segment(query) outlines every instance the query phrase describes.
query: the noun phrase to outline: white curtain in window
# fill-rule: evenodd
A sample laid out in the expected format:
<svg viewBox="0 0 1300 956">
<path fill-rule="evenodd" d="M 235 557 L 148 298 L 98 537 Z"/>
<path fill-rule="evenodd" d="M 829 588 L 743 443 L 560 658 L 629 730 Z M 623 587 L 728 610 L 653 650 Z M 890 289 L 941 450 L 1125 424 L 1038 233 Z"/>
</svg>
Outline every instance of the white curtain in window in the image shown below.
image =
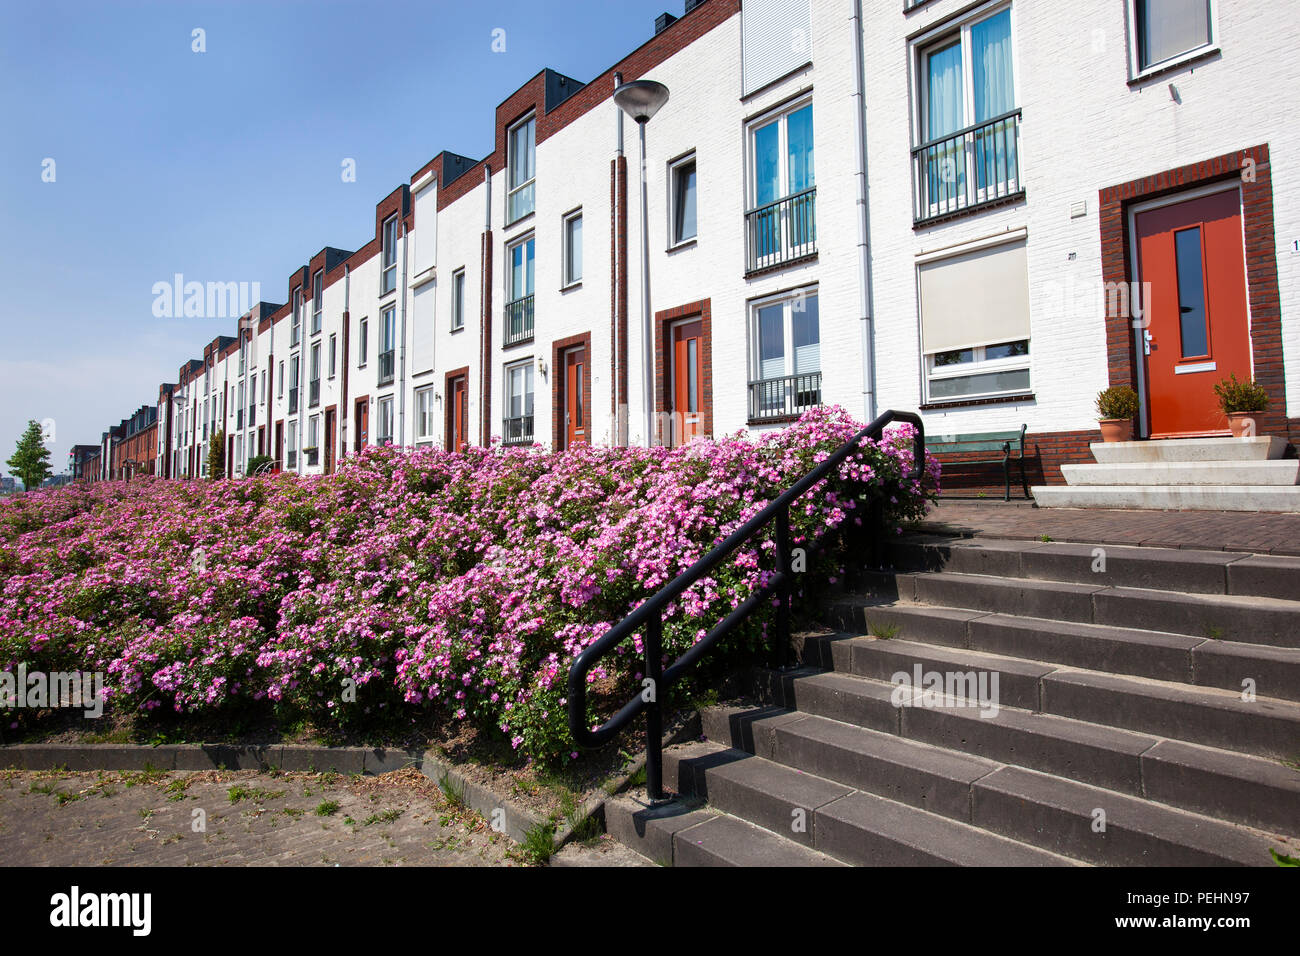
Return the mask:
<svg viewBox="0 0 1300 956">
<path fill-rule="evenodd" d="M 963 127 L 962 54 L 960 42 L 955 42 L 949 47 L 930 53 L 928 57 L 927 139 L 932 140 L 953 132 Z"/>
<path fill-rule="evenodd" d="M 792 329 L 792 337 L 794 353 L 794 374 L 806 374 L 820 371 L 820 348 L 818 299 L 816 295 L 810 295 L 793 301 L 791 305 Z"/>
<path fill-rule="evenodd" d="M 787 374 L 784 347 L 783 303 L 762 307 L 758 311 L 759 378 L 764 381 L 781 378 Z"/>
<path fill-rule="evenodd" d="M 973 88 L 975 108 L 974 122 L 980 123 L 1014 109 L 1014 90 L 1012 68 L 1010 10 L 1006 10 L 972 26 Z"/>
</svg>

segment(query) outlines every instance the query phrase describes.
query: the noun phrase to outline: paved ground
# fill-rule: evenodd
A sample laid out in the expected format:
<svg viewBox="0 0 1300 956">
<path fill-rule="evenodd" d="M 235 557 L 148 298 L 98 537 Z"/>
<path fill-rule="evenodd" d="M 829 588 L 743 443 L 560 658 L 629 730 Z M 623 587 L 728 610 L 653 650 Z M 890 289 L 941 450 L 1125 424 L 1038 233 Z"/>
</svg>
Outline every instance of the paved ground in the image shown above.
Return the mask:
<svg viewBox="0 0 1300 956">
<path fill-rule="evenodd" d="M 479 866 L 518 865 L 524 861 L 512 842 L 475 815 L 451 808 L 431 781 L 411 769 L 374 777 L 347 777 L 335 774 L 228 772 L 165 773 L 79 773 L 0 771 L 0 859 L 7 865 L 270 865 Z"/>
<path fill-rule="evenodd" d="M 957 531 L 990 537 L 1016 539 L 1039 539 L 1045 534 L 1055 541 L 1253 552 L 1263 554 L 1300 555 L 1300 514 L 1272 514 L 1233 512 L 1042 509 L 1020 502 L 943 499 L 922 527 L 929 532 Z"/>
</svg>

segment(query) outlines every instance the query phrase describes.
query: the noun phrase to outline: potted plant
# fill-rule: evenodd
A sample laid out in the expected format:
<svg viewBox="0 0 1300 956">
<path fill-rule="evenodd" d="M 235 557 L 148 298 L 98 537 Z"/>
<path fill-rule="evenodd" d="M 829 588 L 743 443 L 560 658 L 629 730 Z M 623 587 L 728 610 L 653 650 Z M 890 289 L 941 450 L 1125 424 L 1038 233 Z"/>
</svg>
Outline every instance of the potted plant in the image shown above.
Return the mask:
<svg viewBox="0 0 1300 956">
<path fill-rule="evenodd" d="M 1229 377 L 1216 384 L 1214 389 L 1222 409 L 1227 417 L 1233 438 L 1248 437 L 1256 434 L 1256 415 L 1266 409 L 1269 400 L 1265 389 L 1253 380 L 1239 381 L 1233 372 Z"/>
<path fill-rule="evenodd" d="M 1139 406 L 1139 397 L 1135 390 L 1126 385 L 1108 387 L 1099 393 L 1096 400 L 1100 428 L 1104 442 L 1131 441 L 1133 433 L 1133 421 L 1137 414 Z"/>
</svg>

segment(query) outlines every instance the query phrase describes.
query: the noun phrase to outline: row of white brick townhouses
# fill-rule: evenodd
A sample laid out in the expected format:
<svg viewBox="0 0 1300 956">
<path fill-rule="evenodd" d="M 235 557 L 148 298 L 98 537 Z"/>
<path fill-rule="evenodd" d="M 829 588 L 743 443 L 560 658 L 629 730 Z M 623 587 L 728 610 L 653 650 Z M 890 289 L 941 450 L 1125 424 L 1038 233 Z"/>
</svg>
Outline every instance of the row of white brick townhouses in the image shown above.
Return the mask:
<svg viewBox="0 0 1300 956">
<path fill-rule="evenodd" d="M 649 41 L 589 83 L 544 69 L 496 108 L 494 153 L 478 160 L 443 151 L 377 204 L 372 235 L 353 252 L 326 246 L 290 276 L 284 304 L 260 303 L 159 390 L 155 473 L 175 478 L 205 474 L 208 437 L 223 430 L 234 475 L 261 453 L 286 470 L 321 474 L 369 442 L 455 447 L 501 439 L 561 448 L 574 441 L 645 443 L 647 390 L 653 395 L 655 442 L 781 426 L 812 405 L 837 403 L 865 419 L 886 408 L 921 409 L 931 435 L 980 434 L 1027 426 L 1034 469 L 1055 483 L 1061 462 L 1083 460 L 1097 427 L 1092 398 L 1107 384 L 1132 384 L 1144 397 L 1144 436 L 1225 435 L 1211 385 L 1230 372 L 1262 382 L 1273 399 L 1259 429 L 1294 439 L 1300 431 L 1300 317 L 1295 306 L 1300 234 L 1300 133 L 1278 96 L 1300 73 L 1288 49 L 1296 12 L 1289 0 L 688 0 L 681 18 L 661 17 Z M 643 324 L 637 129 L 611 98 L 620 80 L 661 81 L 671 98 L 646 127 L 651 317 Z"/>
</svg>

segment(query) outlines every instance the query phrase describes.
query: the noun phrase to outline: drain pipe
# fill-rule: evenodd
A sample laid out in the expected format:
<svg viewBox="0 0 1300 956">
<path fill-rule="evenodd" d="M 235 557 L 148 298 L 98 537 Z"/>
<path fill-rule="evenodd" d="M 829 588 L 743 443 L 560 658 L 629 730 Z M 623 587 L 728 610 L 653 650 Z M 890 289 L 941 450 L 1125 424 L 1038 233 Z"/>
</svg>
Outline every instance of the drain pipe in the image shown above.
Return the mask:
<svg viewBox="0 0 1300 956">
<path fill-rule="evenodd" d="M 613 268 L 613 291 L 612 312 L 614 333 L 613 338 L 613 379 L 611 383 L 614 417 L 611 429 L 613 446 L 627 446 L 626 431 L 621 426 L 620 419 L 626 416 L 627 411 L 620 406 L 620 358 L 621 352 L 619 310 L 621 265 L 619 244 L 616 238 L 612 244 Z M 619 210 L 626 197 L 619 194 L 619 161 L 624 155 L 624 111 L 616 106 L 616 152 L 613 176 L 615 195 L 611 216 L 616 228 Z M 613 75 L 614 89 L 622 85 L 623 80 L 620 71 Z"/>
<path fill-rule="evenodd" d="M 871 275 L 869 241 L 869 220 L 865 110 L 865 70 L 862 26 L 862 0 L 852 0 L 851 24 L 853 35 L 855 89 L 853 95 L 855 126 L 855 177 L 857 181 L 858 225 L 858 239 L 860 319 L 862 358 L 862 387 L 864 406 L 864 421 L 873 421 L 877 414 L 874 332 L 871 310 Z"/>
<path fill-rule="evenodd" d="M 407 320 L 407 286 L 409 241 L 408 228 L 404 216 L 402 239 L 402 276 L 400 288 L 401 308 L 398 388 L 399 392 L 398 413 L 397 444 L 405 447 L 406 377 Z"/>
</svg>

